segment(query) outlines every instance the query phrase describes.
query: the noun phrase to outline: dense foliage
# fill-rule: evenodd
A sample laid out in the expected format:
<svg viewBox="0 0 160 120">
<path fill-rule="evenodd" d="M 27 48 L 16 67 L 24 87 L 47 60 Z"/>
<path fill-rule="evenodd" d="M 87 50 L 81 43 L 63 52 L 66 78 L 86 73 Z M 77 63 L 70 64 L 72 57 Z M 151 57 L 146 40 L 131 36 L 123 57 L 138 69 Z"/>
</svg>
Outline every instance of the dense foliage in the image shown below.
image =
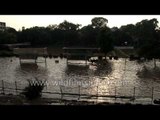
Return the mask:
<svg viewBox="0 0 160 120">
<path fill-rule="evenodd" d="M 138 55 L 145 57 L 159 58 L 160 57 L 160 53 L 158 52 L 160 49 L 160 31 L 158 26 L 158 22 L 156 18 L 149 20 L 143 20 L 135 24 L 130 24 L 122 26 L 119 28 L 116 27 L 110 28 L 107 25 L 108 21 L 106 18 L 100 17 L 96 17 L 91 20 L 91 24 L 89 24 L 86 26 L 81 27 L 81 25 L 79 24 L 74 24 L 67 21 L 62 22 L 58 25 L 50 25 L 46 27 L 34 27 L 26 29 L 24 29 L 21 31 L 17 31 L 13 28 L 9 28 L 4 31 L 0 31 L 0 44 L 8 44 L 17 43 L 30 42 L 32 46 L 51 46 L 56 47 L 73 46 L 94 47 L 100 47 L 102 52 L 106 53 L 105 54 L 113 49 L 113 46 L 134 46 L 138 52 Z"/>
</svg>

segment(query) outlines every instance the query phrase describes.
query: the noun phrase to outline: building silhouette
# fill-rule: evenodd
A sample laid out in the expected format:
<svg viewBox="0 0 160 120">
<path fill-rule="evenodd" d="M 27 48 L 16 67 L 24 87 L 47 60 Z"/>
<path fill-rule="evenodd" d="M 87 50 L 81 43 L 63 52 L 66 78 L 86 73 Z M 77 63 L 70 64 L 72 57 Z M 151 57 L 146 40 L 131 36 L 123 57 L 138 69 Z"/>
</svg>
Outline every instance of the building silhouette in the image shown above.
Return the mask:
<svg viewBox="0 0 160 120">
<path fill-rule="evenodd" d="M 0 22 L 0 31 L 4 31 L 6 27 L 6 23 L 4 22 Z"/>
</svg>

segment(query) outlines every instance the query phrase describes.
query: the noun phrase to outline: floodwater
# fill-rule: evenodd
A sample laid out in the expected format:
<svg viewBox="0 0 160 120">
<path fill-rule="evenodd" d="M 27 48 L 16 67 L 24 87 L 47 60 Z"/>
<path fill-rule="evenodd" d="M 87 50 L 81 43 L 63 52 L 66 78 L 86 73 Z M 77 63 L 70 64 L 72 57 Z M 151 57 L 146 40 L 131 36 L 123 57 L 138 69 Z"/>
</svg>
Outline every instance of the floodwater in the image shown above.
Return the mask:
<svg viewBox="0 0 160 120">
<path fill-rule="evenodd" d="M 0 58 L 0 85 L 2 88 L 2 79 L 5 86 L 11 88 L 15 88 L 15 80 L 17 83 L 17 87 L 24 89 L 28 84 L 27 80 L 33 80 L 37 79 L 45 81 L 46 85 L 44 91 L 56 92 L 60 92 L 69 93 L 85 94 L 94 95 L 98 94 L 99 95 L 110 95 L 133 96 L 137 96 L 137 100 L 144 102 L 146 100 L 150 101 L 153 93 L 153 99 L 160 98 L 160 80 L 159 69 L 157 69 L 153 72 L 149 72 L 154 69 L 154 65 L 153 61 L 149 61 L 144 63 L 139 63 L 136 61 L 130 61 L 127 59 L 121 58 L 117 60 L 108 60 L 108 62 L 104 64 L 93 64 L 88 61 L 86 66 L 85 61 L 68 61 L 68 65 L 66 59 L 54 58 L 51 59 L 49 58 L 46 59 L 46 65 L 43 58 L 38 58 L 38 62 L 36 66 L 32 60 L 28 61 L 23 61 L 23 64 L 20 65 L 19 58 L 13 57 L 7 57 L 5 58 Z M 48 98 L 61 97 L 58 95 L 44 94 L 43 97 L 50 97 Z M 114 101 L 111 99 L 105 99 L 99 97 L 98 100 L 103 101 L 107 100 L 112 103 Z M 66 97 L 66 99 L 77 99 L 77 96 L 72 96 L 70 97 Z M 160 63 L 157 59 L 157 66 L 160 67 Z M 149 70 L 145 72 L 144 66 Z M 58 60 L 58 62 L 55 61 Z"/>
</svg>

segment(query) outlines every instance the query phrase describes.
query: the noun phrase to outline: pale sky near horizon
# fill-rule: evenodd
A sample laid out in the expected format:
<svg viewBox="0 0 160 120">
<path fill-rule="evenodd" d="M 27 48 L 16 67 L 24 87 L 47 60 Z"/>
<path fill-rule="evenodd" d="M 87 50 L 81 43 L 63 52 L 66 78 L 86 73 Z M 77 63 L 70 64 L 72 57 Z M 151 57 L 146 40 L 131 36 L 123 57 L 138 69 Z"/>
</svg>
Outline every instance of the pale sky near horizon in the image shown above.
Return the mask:
<svg viewBox="0 0 160 120">
<path fill-rule="evenodd" d="M 103 17 L 109 20 L 107 26 L 111 28 L 114 27 L 118 27 L 118 28 L 122 26 L 122 25 L 133 24 L 137 24 L 135 23 L 142 21 L 140 20 L 148 19 L 148 20 L 153 18 L 157 18 L 157 19 L 160 23 L 160 15 L 0 15 L 0 22 L 5 22 L 7 26 L 15 28 L 17 31 L 22 29 L 23 25 L 26 28 L 30 28 L 35 26 L 46 27 L 49 25 L 57 24 L 61 23 L 65 20 L 66 20 L 75 24 L 80 24 L 83 26 L 87 26 L 85 25 L 91 24 L 91 19 L 95 17 Z M 160 24 L 159 25 L 160 27 Z"/>
</svg>

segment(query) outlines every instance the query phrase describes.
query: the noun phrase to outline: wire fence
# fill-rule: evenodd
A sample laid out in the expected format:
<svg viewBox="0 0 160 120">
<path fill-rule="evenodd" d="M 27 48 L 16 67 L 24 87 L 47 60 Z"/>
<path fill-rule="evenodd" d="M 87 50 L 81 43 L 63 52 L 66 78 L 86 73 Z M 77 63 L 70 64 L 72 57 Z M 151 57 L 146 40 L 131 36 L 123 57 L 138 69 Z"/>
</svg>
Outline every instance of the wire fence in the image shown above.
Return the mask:
<svg viewBox="0 0 160 120">
<path fill-rule="evenodd" d="M 64 99 L 79 100 L 88 100 L 105 101 L 112 101 L 117 102 L 115 101 L 123 102 L 142 103 L 146 101 L 147 99 L 147 103 L 153 104 L 154 99 L 159 99 L 160 97 L 160 91 L 158 88 L 154 87 L 147 88 L 129 87 L 115 86 L 111 89 L 110 90 L 108 89 L 100 89 L 100 87 L 98 86 L 86 87 L 78 86 L 72 87 L 68 87 L 60 85 L 58 90 L 48 90 L 46 85 L 42 92 L 42 96 L 45 95 L 50 98 L 50 97 L 54 98 L 56 95 L 59 99 L 64 100 Z M 11 83 L 1 80 L 0 83 L 0 93 L 4 95 L 9 94 L 11 94 L 18 95 L 24 91 L 25 87 L 27 87 L 27 83 L 23 84 L 21 82 L 15 81 Z"/>
</svg>

